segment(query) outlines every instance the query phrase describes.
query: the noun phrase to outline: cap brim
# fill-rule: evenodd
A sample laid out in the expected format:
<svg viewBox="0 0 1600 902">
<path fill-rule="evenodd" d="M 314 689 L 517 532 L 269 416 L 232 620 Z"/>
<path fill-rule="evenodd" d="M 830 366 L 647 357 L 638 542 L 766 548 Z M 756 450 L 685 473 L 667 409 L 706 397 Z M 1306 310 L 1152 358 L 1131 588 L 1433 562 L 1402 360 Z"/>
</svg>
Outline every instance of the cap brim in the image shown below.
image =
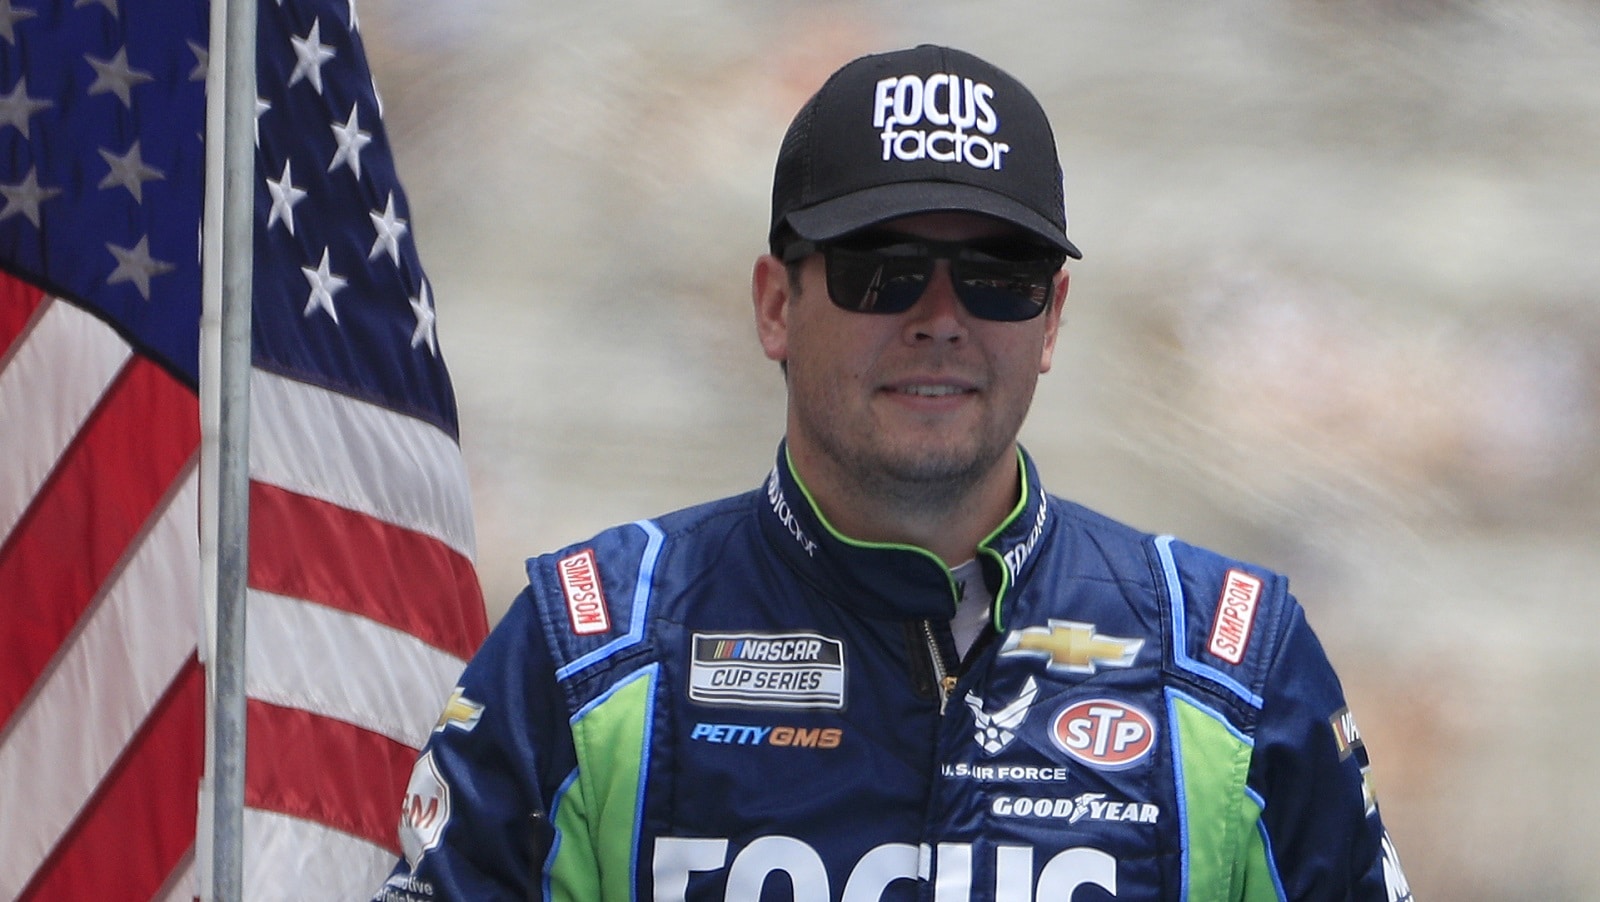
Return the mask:
<svg viewBox="0 0 1600 902">
<path fill-rule="evenodd" d="M 1060 228 L 1024 205 L 1004 195 L 970 185 L 946 182 L 901 182 L 871 187 L 789 213 L 785 221 L 800 237 L 813 241 L 827 241 L 858 230 L 910 215 L 937 212 L 966 212 L 989 216 L 1016 225 L 1075 259 L 1081 259 L 1081 254 Z"/>
</svg>

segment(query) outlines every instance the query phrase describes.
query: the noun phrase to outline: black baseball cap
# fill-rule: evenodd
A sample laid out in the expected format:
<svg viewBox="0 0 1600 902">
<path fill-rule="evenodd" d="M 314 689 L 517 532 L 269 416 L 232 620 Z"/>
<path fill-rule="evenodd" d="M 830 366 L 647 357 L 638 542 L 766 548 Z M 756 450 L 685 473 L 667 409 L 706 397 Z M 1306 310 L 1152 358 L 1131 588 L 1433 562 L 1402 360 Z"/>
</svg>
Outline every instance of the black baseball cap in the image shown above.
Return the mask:
<svg viewBox="0 0 1600 902">
<path fill-rule="evenodd" d="M 781 146 L 775 169 L 769 246 L 776 255 L 795 237 L 822 242 L 896 218 L 924 212 L 957 211 L 977 213 L 1012 223 L 1075 259 L 1082 256 L 1067 236 L 1061 170 L 1050 121 L 1034 96 L 1012 76 L 976 56 L 953 48 L 926 45 L 858 58 L 835 72 L 793 118 Z"/>
</svg>

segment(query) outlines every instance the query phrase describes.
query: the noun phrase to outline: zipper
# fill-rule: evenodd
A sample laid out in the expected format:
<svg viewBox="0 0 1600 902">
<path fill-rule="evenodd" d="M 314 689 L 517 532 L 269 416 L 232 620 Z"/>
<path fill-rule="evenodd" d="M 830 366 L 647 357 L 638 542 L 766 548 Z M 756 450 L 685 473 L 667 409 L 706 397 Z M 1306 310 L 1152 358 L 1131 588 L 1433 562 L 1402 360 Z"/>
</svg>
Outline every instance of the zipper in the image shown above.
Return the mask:
<svg viewBox="0 0 1600 902">
<path fill-rule="evenodd" d="M 944 715 L 949 697 L 954 690 L 958 677 L 951 672 L 940 649 L 931 621 L 925 620 L 922 623 L 924 637 L 927 645 L 939 695 L 939 715 Z"/>
</svg>

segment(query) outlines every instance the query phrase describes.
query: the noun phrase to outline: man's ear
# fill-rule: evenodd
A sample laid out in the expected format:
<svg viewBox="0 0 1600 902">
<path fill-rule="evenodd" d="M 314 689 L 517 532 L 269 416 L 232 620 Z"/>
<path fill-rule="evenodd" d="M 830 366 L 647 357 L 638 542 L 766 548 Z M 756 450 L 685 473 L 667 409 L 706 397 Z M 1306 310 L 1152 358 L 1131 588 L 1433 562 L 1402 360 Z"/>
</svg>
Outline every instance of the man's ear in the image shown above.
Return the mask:
<svg viewBox="0 0 1600 902">
<path fill-rule="evenodd" d="M 1052 364 L 1053 353 L 1064 316 L 1064 306 L 1070 282 L 1068 271 L 1063 269 L 1056 274 L 1053 284 L 1052 300 L 1049 307 L 1043 315 L 1046 319 L 1045 324 L 1045 333 L 1040 362 L 1040 373 L 1048 372 Z"/>
<path fill-rule="evenodd" d="M 786 362 L 788 353 L 788 316 L 792 290 L 787 267 L 779 258 L 767 253 L 756 260 L 752 277 L 752 296 L 756 328 L 765 356 L 780 363 Z"/>
</svg>

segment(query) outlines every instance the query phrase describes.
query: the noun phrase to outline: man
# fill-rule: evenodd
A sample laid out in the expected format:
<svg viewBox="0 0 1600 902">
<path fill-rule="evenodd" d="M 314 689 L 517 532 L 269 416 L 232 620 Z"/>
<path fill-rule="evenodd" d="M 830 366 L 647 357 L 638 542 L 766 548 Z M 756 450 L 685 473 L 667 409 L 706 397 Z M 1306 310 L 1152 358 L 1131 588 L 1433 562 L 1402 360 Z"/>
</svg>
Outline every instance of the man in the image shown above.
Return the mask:
<svg viewBox="0 0 1600 902">
<path fill-rule="evenodd" d="M 765 486 L 747 494 L 625 526 L 529 563 L 530 584 L 466 670 L 412 776 L 401 820 L 405 857 L 378 899 L 1065 899 L 1401 899 L 1410 897 L 1366 780 L 1366 755 L 1331 668 L 1281 576 L 1163 537 L 1146 536 L 1047 493 L 1016 439 L 1040 374 L 1049 369 L 1068 283 L 1063 261 L 1081 256 L 1068 237 L 1054 137 L 1038 101 L 1008 74 L 959 50 L 924 46 L 855 60 L 836 73 L 795 117 L 777 158 L 769 253 L 754 264 L 754 312 L 763 352 L 782 366 L 788 388 L 787 434 Z"/>
</svg>

